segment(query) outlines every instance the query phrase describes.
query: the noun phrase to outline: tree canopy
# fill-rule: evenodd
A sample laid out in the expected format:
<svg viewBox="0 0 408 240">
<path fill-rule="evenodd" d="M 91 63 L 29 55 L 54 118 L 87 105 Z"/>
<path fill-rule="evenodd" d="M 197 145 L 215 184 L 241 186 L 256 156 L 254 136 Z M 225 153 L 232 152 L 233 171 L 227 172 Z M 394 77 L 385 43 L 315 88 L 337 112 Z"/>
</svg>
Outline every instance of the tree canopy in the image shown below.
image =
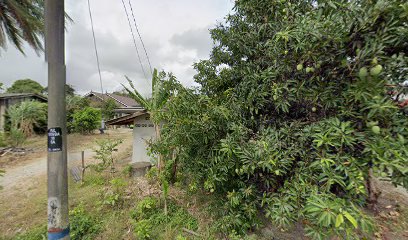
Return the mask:
<svg viewBox="0 0 408 240">
<path fill-rule="evenodd" d="M 73 119 L 72 125 L 74 130 L 83 134 L 89 134 L 91 133 L 98 128 L 101 121 L 101 114 L 100 110 L 95 108 L 90 107 L 87 107 L 75 112 L 72 117 Z"/>
<path fill-rule="evenodd" d="M 22 79 L 20 80 L 16 80 L 12 85 L 12 86 L 7 89 L 7 93 L 35 93 L 40 94 L 44 92 L 44 88 L 42 85 L 35 81 L 30 79 Z"/>
<path fill-rule="evenodd" d="M 70 97 L 74 96 L 76 91 L 73 85 L 67 84 L 65 84 L 64 89 L 65 89 L 65 93 L 67 97 L 72 96 Z M 45 93 L 48 93 L 48 87 L 45 87 L 44 90 Z"/>
<path fill-rule="evenodd" d="M 306 235 L 314 239 L 325 239 L 334 236 L 350 239 L 370 236 L 375 227 L 372 220 L 360 209 L 368 205 L 375 207 L 377 193 L 371 178 L 380 176 L 408 189 L 408 119 L 387 93 L 391 91 L 389 83 L 397 83 L 407 78 L 408 56 L 408 2 L 399 0 L 327 1 L 302 1 L 236 0 L 233 14 L 227 16 L 226 21 L 210 31 L 215 44 L 210 59 L 194 64 L 198 72 L 194 79 L 201 85 L 199 89 L 185 89 L 179 85 L 175 86 L 177 94 L 164 106 L 166 110 L 161 116 L 164 123 L 161 139 L 152 145 L 153 152 L 162 154 L 167 161 L 167 169 L 178 169 L 179 178 L 188 179 L 190 189 L 199 186 L 218 197 L 224 207 L 218 213 L 220 230 L 227 233 L 244 231 L 258 227 L 260 223 L 260 212 L 274 224 L 284 229 L 299 221 L 304 223 Z"/>
<path fill-rule="evenodd" d="M 27 42 L 34 50 L 38 52 L 43 50 L 42 39 L 44 35 L 44 0 L 9 0 L 5 1 L 0 1 L 0 49 L 7 49 L 7 39 L 21 52 L 24 53 L 23 47 L 23 43 Z"/>
<path fill-rule="evenodd" d="M 103 116 L 105 120 L 109 120 L 114 118 L 115 114 L 114 109 L 118 108 L 117 107 L 115 100 L 114 100 L 110 98 L 102 102 L 101 106 L 101 110 L 102 116 Z"/>
</svg>

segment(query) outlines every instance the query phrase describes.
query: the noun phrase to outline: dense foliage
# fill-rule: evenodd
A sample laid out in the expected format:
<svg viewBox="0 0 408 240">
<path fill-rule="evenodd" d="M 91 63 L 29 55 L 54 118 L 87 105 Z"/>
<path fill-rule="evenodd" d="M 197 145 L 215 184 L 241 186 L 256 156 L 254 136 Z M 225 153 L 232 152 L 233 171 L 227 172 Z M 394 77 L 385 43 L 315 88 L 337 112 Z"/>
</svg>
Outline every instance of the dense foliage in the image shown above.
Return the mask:
<svg viewBox="0 0 408 240">
<path fill-rule="evenodd" d="M 0 49 L 7 49 L 7 42 L 12 43 L 20 52 L 24 53 L 23 48 L 23 43 L 26 42 L 37 52 L 43 50 L 42 41 L 41 41 L 44 35 L 44 1 L 40 0 L 8 0 L 0 2 Z"/>
<path fill-rule="evenodd" d="M 22 79 L 20 80 L 16 80 L 13 84 L 12 86 L 7 89 L 7 93 L 35 93 L 40 94 L 44 91 L 44 87 L 42 85 L 35 81 L 30 79 Z"/>
<path fill-rule="evenodd" d="M 166 104 L 167 111 L 159 115 L 165 123 L 160 140 L 152 146 L 153 151 L 162 154 L 167 161 L 167 169 L 176 169 L 194 184 L 202 187 L 222 199 L 225 206 L 221 212 L 220 230 L 241 232 L 258 227 L 261 213 L 276 225 L 285 228 L 298 221 L 304 223 L 306 235 L 316 239 L 336 236 L 346 239 L 370 234 L 374 227 L 371 220 L 360 209 L 368 204 L 374 208 L 378 194 L 372 181 L 373 176 L 381 177 L 408 189 L 408 119 L 387 94 L 389 82 L 395 84 L 407 79 L 408 55 L 408 2 L 399 0 L 324 1 L 258 0 L 237 0 L 233 14 L 227 17 L 227 22 L 210 31 L 215 44 L 210 59 L 195 64 L 198 73 L 195 78 L 202 88 L 194 91 L 175 85 L 177 94 Z"/>
<path fill-rule="evenodd" d="M 14 130 L 18 129 L 26 136 L 31 136 L 35 132 L 42 133 L 46 131 L 47 125 L 47 103 L 43 103 L 36 101 L 26 101 L 19 104 L 8 107 L 7 113 L 10 123 L 10 130 Z"/>
<path fill-rule="evenodd" d="M 109 120 L 114 118 L 115 116 L 114 108 L 115 110 L 117 107 L 116 103 L 113 99 L 109 98 L 102 103 L 101 108 L 102 115 L 105 120 Z"/>
<path fill-rule="evenodd" d="M 75 95 L 67 95 L 66 98 L 66 107 L 67 125 L 67 129 L 69 133 L 70 133 L 75 131 L 74 120 L 74 114 L 78 111 L 80 111 L 85 108 L 90 106 L 90 103 L 88 99 Z"/>
<path fill-rule="evenodd" d="M 73 120 L 72 125 L 75 131 L 80 133 L 87 134 L 92 133 L 92 132 L 100 127 L 101 118 L 101 114 L 100 110 L 95 108 L 90 107 L 86 107 L 81 110 L 78 111 L 73 114 Z"/>
<path fill-rule="evenodd" d="M 73 85 L 69 84 L 65 84 L 64 88 L 65 90 L 66 97 L 74 97 L 75 95 L 76 90 L 75 90 Z M 44 93 L 48 94 L 48 87 L 45 87 L 44 89 Z"/>
</svg>

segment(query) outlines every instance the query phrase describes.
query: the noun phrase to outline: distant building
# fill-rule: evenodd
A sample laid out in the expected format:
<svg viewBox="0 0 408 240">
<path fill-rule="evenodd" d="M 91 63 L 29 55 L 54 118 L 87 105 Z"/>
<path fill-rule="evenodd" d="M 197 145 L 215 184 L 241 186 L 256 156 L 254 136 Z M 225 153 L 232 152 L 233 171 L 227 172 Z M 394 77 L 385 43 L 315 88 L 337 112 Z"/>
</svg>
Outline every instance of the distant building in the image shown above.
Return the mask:
<svg viewBox="0 0 408 240">
<path fill-rule="evenodd" d="M 39 94 L 31 93 L 6 93 L 4 94 L 0 94 L 0 132 L 4 132 L 5 125 L 6 121 L 6 113 L 8 108 L 13 105 L 18 104 L 25 101 L 29 101 L 33 100 L 41 102 L 47 102 L 47 97 L 43 96 Z"/>
<path fill-rule="evenodd" d="M 100 108 L 101 104 L 105 101 L 109 99 L 111 99 L 115 101 L 117 108 L 114 110 L 115 114 L 115 118 L 121 117 L 135 112 L 143 110 L 143 109 L 140 104 L 133 99 L 129 97 L 124 96 L 111 93 L 107 93 L 103 94 L 96 92 L 91 91 L 91 92 L 85 95 L 84 98 L 86 98 L 90 100 L 90 105 L 93 107 Z"/>
</svg>

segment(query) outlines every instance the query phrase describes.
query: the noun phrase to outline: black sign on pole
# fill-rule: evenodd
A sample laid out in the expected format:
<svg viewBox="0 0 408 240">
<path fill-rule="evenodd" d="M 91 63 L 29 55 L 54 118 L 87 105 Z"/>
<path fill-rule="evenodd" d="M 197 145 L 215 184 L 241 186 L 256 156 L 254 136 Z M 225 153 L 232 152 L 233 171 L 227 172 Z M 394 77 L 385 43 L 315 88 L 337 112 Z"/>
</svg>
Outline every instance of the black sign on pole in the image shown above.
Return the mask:
<svg viewBox="0 0 408 240">
<path fill-rule="evenodd" d="M 48 131 L 48 152 L 57 152 L 62 151 L 62 132 L 61 128 L 57 127 L 58 128 L 50 128 Z"/>
</svg>

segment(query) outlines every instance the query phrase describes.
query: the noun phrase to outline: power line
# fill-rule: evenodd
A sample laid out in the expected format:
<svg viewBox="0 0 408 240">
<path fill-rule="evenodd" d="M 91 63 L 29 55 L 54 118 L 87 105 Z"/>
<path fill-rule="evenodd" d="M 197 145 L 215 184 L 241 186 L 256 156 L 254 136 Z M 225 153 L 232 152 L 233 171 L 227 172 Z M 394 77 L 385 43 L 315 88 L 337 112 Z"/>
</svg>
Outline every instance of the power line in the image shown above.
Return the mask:
<svg viewBox="0 0 408 240">
<path fill-rule="evenodd" d="M 138 34 L 139 38 L 141 42 L 147 59 L 149 66 L 151 75 L 153 74 L 152 72 L 152 68 L 148 54 L 143 41 L 137 25 L 134 14 L 132 5 L 131 0 L 129 0 L 130 9 L 132 14 L 133 19 L 136 30 Z"/>
<path fill-rule="evenodd" d="M 131 23 L 129 16 L 124 0 L 121 0 L 125 11 L 128 22 L 130 29 L 134 44 L 137 54 L 139 62 L 141 66 L 141 68 L 143 72 L 146 82 L 149 84 L 144 68 L 141 60 L 139 52 L 137 46 L 135 37 Z"/>
<path fill-rule="evenodd" d="M 91 11 L 90 0 L 88 0 L 88 7 L 89 13 L 91 24 L 93 37 L 95 53 L 96 54 L 97 66 L 99 75 L 101 90 L 101 94 L 104 94 L 103 87 L 102 79 L 101 74 L 100 68 L 99 57 L 96 43 L 96 39 L 94 30 L 92 14 Z"/>
</svg>

